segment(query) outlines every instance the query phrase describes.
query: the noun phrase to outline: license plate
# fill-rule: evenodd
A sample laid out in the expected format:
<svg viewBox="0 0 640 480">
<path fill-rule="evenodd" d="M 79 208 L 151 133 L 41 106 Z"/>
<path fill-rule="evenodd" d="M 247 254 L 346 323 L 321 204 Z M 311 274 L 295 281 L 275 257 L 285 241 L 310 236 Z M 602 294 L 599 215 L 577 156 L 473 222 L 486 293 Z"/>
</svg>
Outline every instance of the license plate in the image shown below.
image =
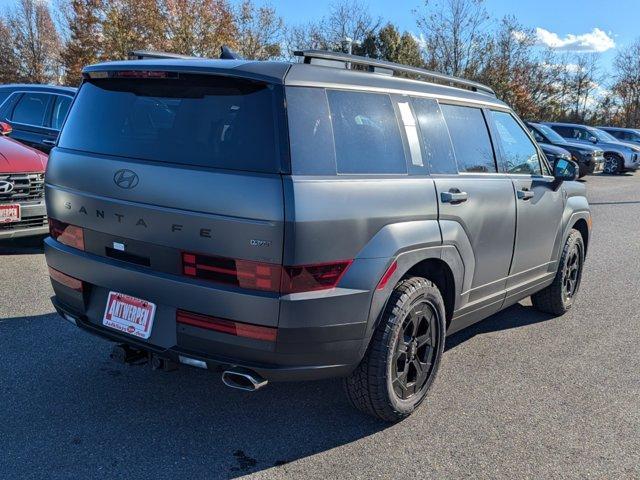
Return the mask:
<svg viewBox="0 0 640 480">
<path fill-rule="evenodd" d="M 109 293 L 105 312 L 103 318 L 103 325 L 143 339 L 148 339 L 151 334 L 156 307 L 156 305 L 148 301 L 113 291 Z"/>
<path fill-rule="evenodd" d="M 21 220 L 21 213 L 19 204 L 12 204 L 8 205 L 0 205 L 0 223 L 8 223 L 17 222 Z"/>
</svg>

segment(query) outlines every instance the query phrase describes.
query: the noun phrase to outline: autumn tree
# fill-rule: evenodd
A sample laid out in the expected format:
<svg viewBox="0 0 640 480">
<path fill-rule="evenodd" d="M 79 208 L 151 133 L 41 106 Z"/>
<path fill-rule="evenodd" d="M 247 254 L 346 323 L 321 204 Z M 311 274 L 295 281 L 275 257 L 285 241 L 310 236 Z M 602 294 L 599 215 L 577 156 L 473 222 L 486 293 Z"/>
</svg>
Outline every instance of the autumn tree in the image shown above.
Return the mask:
<svg viewBox="0 0 640 480">
<path fill-rule="evenodd" d="M 273 7 L 267 5 L 256 7 L 251 0 L 244 0 L 240 5 L 235 15 L 236 39 L 236 47 L 239 54 L 245 58 L 259 60 L 264 60 L 281 56 L 281 45 L 284 38 L 284 22 Z"/>
<path fill-rule="evenodd" d="M 81 72 L 84 66 L 97 62 L 103 56 L 103 44 L 102 27 L 104 0 L 71 0 L 67 6 L 64 13 L 69 33 L 69 37 L 62 51 L 61 56 L 65 72 L 65 83 L 69 85 L 78 85 L 82 79 Z"/>
<path fill-rule="evenodd" d="M 236 29 L 233 10 L 226 0 L 163 0 L 163 7 L 165 14 L 167 43 L 169 51 L 186 55 L 209 57 L 218 57 L 222 45 L 236 46 Z"/>
<path fill-rule="evenodd" d="M 8 25 L 0 18 L 0 84 L 13 83 L 19 81 L 19 62 L 14 50 L 13 39 Z"/>
<path fill-rule="evenodd" d="M 140 49 L 165 50 L 167 46 L 166 27 L 166 21 L 160 0 L 110 0 L 105 4 L 104 17 L 102 24 L 103 40 L 103 55 L 105 60 L 114 60 L 127 59 L 130 51 Z"/>
<path fill-rule="evenodd" d="M 17 63 L 17 76 L 23 81 L 31 83 L 49 83 L 59 81 L 60 73 L 60 60 L 61 40 L 51 16 L 48 3 L 35 0 L 20 0 L 17 6 L 9 13 L 7 26 L 11 37 L 14 52 Z"/>
</svg>

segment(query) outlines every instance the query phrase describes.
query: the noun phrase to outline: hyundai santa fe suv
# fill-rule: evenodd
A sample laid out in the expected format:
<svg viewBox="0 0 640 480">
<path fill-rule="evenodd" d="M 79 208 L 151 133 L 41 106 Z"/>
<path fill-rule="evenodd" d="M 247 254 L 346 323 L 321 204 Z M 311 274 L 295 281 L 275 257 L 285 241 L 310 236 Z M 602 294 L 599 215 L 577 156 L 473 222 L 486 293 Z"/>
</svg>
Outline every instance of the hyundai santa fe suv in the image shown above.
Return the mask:
<svg viewBox="0 0 640 480">
<path fill-rule="evenodd" d="M 576 182 L 577 164 L 560 158 L 552 170 L 522 122 L 487 86 L 383 61 L 320 51 L 299 52 L 300 62 L 157 58 L 90 65 L 50 158 L 46 178 L 46 197 L 52 232 L 44 244 L 58 313 L 78 327 L 116 342 L 113 355 L 126 362 L 148 357 L 154 367 L 172 369 L 181 364 L 222 371 L 223 382 L 232 387 L 255 391 L 271 381 L 342 377 L 352 405 L 383 420 L 397 421 L 411 414 L 424 399 L 441 362 L 446 337 L 531 295 L 536 308 L 559 316 L 571 308 L 579 288 L 592 224 L 584 186 Z"/>
</svg>

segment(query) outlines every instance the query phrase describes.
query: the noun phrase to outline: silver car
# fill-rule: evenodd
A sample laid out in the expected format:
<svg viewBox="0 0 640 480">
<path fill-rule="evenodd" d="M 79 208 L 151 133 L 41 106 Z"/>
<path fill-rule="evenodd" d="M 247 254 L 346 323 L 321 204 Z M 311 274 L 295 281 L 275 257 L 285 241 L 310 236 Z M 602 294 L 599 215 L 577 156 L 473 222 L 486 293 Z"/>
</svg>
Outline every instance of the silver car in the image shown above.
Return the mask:
<svg viewBox="0 0 640 480">
<path fill-rule="evenodd" d="M 610 174 L 620 174 L 626 171 L 635 171 L 640 165 L 640 146 L 630 143 L 625 143 L 620 141 L 606 132 L 597 128 L 579 124 L 546 122 L 544 124 L 549 126 L 566 139 L 587 144 L 595 145 L 604 150 L 605 162 L 603 172 Z"/>
</svg>

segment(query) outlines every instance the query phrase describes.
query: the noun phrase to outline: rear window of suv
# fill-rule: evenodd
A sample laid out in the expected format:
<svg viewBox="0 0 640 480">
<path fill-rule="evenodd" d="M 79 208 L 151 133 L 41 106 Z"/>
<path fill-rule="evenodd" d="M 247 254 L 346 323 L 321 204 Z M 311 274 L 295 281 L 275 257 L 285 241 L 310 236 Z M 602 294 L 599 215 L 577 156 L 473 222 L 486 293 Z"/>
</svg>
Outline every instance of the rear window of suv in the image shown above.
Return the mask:
<svg viewBox="0 0 640 480">
<path fill-rule="evenodd" d="M 59 140 L 59 147 L 86 152 L 161 162 L 237 170 L 273 173 L 286 170 L 281 159 L 278 127 L 283 109 L 276 87 L 261 82 L 204 75 L 181 75 L 177 78 L 130 79 L 124 78 L 94 79 L 85 82 L 80 89 Z"/>
</svg>

